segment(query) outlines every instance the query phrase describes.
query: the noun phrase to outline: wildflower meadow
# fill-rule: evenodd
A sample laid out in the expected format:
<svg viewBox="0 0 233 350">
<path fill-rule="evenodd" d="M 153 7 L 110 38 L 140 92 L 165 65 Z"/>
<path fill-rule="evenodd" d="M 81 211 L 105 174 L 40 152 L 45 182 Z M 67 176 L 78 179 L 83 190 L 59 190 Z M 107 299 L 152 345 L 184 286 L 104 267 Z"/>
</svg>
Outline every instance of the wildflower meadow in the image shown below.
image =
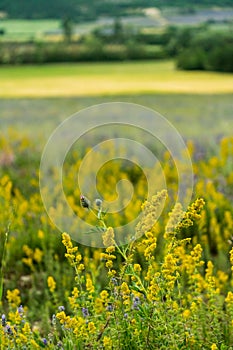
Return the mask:
<svg viewBox="0 0 233 350">
<path fill-rule="evenodd" d="M 169 154 L 165 151 L 160 161 L 166 178 L 167 188 L 160 190 L 150 198 L 146 198 L 147 184 L 143 172 L 136 166 L 123 166 L 117 161 L 106 165 L 105 170 L 99 173 L 98 185 L 105 198 L 93 198 L 91 187 L 89 193 L 81 193 L 78 188 L 73 191 L 72 176 L 81 164 L 82 155 L 74 150 L 67 164 L 64 188 L 70 207 L 85 221 L 92 223 L 101 236 L 103 248 L 89 247 L 75 242 L 69 232 L 60 233 L 46 212 L 40 196 L 38 174 L 40 155 L 37 145 L 33 139 L 10 130 L 8 135 L 1 134 L 0 143 L 0 247 L 1 267 L 0 282 L 1 312 L 0 343 L 1 349 L 70 349 L 170 349 L 233 350 L 233 190 L 233 137 L 223 138 L 216 144 L 216 153 L 207 152 L 197 155 L 196 145 L 189 141 L 188 146 L 193 165 L 194 185 L 191 201 L 185 211 L 180 202 L 173 205 L 177 190 L 177 173 Z M 109 213 L 104 202 L 115 199 L 115 186 L 118 179 L 128 179 L 134 186 L 134 194 L 125 211 L 113 214 Z M 126 223 L 141 212 L 140 219 L 127 243 L 122 245 L 116 240 L 115 227 Z M 157 185 L 162 182 L 159 177 L 153 180 Z M 90 163 L 87 172 L 93 171 Z M 162 213 L 156 221 L 162 207 Z"/>
</svg>

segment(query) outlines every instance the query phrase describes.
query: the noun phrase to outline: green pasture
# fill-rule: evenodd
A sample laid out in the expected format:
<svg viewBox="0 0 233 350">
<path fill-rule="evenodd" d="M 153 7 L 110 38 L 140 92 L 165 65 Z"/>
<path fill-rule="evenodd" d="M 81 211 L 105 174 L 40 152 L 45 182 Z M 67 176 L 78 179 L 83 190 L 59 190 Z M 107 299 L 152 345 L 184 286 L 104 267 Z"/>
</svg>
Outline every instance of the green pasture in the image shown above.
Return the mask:
<svg viewBox="0 0 233 350">
<path fill-rule="evenodd" d="M 9 40 L 24 41 L 28 40 L 41 39 L 47 32 L 51 32 L 56 31 L 61 29 L 61 25 L 59 20 L 51 19 L 47 20 L 47 19 L 34 20 L 12 19 L 2 19 L 0 22 L 0 28 L 5 30 L 5 35 L 1 37 L 0 35 L 0 40 Z"/>
<path fill-rule="evenodd" d="M 166 61 L 141 61 L 106 63 L 88 63 L 66 64 L 58 64 L 31 66 L 0 66 L 0 98 L 20 98 L 31 97 L 35 98 L 44 97 L 59 97 L 125 95 L 163 93 L 202 94 L 212 94 L 233 93 L 233 74 L 197 71 L 180 71 L 176 69 L 173 61 L 170 60 Z"/>
</svg>

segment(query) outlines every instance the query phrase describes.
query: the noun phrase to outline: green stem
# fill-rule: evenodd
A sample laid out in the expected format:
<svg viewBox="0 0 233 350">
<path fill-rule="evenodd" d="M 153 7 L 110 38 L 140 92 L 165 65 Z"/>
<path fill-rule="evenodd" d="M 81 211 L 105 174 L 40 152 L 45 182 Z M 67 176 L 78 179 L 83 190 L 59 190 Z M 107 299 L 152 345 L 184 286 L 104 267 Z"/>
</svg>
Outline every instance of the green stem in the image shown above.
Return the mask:
<svg viewBox="0 0 233 350">
<path fill-rule="evenodd" d="M 1 263 L 0 278 L 0 301 L 2 301 L 3 289 L 4 271 L 6 264 L 6 250 L 8 239 L 9 232 L 11 223 L 11 221 L 8 225 L 7 229 L 5 233 L 5 238 L 3 247 L 3 251 Z"/>
</svg>

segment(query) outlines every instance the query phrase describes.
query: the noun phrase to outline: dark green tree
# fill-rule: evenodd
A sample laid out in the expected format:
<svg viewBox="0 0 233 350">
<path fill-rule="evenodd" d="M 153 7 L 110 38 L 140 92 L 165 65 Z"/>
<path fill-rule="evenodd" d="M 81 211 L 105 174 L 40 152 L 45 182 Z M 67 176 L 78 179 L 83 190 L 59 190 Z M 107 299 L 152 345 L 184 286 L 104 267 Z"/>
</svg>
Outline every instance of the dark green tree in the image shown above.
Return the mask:
<svg viewBox="0 0 233 350">
<path fill-rule="evenodd" d="M 63 32 L 64 38 L 64 40 L 68 43 L 70 43 L 72 40 L 73 29 L 74 25 L 73 21 L 70 17 L 66 17 L 62 20 L 62 24 L 61 24 Z"/>
</svg>

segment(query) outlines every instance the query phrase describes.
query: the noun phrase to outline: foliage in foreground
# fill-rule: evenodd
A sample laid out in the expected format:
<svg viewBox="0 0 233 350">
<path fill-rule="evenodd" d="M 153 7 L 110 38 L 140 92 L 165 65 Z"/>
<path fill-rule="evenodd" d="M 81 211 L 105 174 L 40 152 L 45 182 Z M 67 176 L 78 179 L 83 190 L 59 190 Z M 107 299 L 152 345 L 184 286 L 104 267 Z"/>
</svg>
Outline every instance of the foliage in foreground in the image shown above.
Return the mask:
<svg viewBox="0 0 233 350">
<path fill-rule="evenodd" d="M 142 220 L 136 228 L 136 234 L 144 233 L 143 237 L 123 247 L 114 244 L 114 230 L 110 226 L 103 235 L 105 250 L 74 246 L 68 234 L 63 233 L 63 250 L 54 227 L 45 214 L 40 198 L 36 177 L 33 147 L 28 139 L 16 140 L 16 147 L 20 155 L 16 157 L 6 140 L 2 139 L 2 149 L 1 160 L 2 168 L 8 175 L 2 176 L 0 189 L 1 221 L 1 254 L 4 241 L 6 255 L 3 260 L 1 280 L 4 276 L 3 302 L 1 306 L 2 322 L 0 341 L 2 349 L 147 349 L 231 349 L 233 345 L 232 333 L 233 309 L 232 278 L 233 252 L 231 248 L 232 229 L 233 225 L 231 199 L 233 139 L 222 139 L 219 155 L 207 159 L 197 159 L 194 163 L 194 171 L 197 177 L 195 188 L 195 198 L 204 197 L 205 201 L 198 199 L 192 203 L 185 215 L 178 204 L 168 215 L 167 193 L 163 191 L 144 205 Z M 112 165 L 113 176 L 107 172 L 108 183 L 103 173 L 101 186 L 111 195 L 109 188 L 113 188 L 117 177 L 136 178 L 135 197 L 142 199 L 145 185 L 143 178 L 136 168 L 123 170 L 117 163 Z M 176 192 L 174 166 L 165 154 L 163 168 L 168 181 L 169 197 Z M 69 166 L 67 181 L 64 185 L 74 210 L 81 210 L 76 200 L 79 195 L 68 185 L 78 161 L 73 168 Z M 152 229 L 149 223 L 166 200 L 165 213 Z M 127 221 L 140 206 L 140 200 L 129 208 L 123 219 Z M 83 215 L 89 221 L 90 212 L 83 208 Z M 122 218 L 115 217 L 111 225 L 118 224 Z M 31 167 L 24 163 L 27 157 Z M 26 168 L 28 176 L 22 176 Z M 19 188 L 27 190 L 23 195 Z M 65 254 L 69 266 L 63 258 Z"/>
<path fill-rule="evenodd" d="M 74 246 L 67 232 L 62 235 L 68 261 L 75 271 L 74 285 L 72 291 L 66 295 L 67 307 L 59 304 L 56 292 L 56 282 L 52 276 L 47 278 L 48 288 L 55 305 L 59 305 L 56 312 L 52 317 L 51 328 L 47 338 L 41 338 L 38 331 L 33 331 L 27 317 L 27 309 L 22 306 L 18 289 L 8 290 L 7 295 L 9 306 L 8 316 L 2 315 L 1 342 L 3 348 L 16 349 L 36 349 L 42 347 L 50 349 L 166 349 L 230 349 L 233 344 L 232 330 L 233 324 L 233 295 L 231 291 L 225 292 L 226 275 L 215 276 L 213 263 L 208 261 L 206 267 L 202 257 L 202 249 L 200 243 L 192 247 L 190 238 L 180 239 L 179 234 L 181 230 L 193 224 L 193 220 L 198 220 L 205 201 L 198 199 L 183 214 L 179 203 L 172 211 L 165 230 L 164 258 L 158 265 L 155 260 L 157 240 L 153 230 L 148 231 L 151 214 L 156 215 L 166 196 L 166 191 L 162 191 L 144 204 L 143 216 L 136 228 L 136 233 L 143 229 L 145 234 L 142 240 L 131 242 L 128 246 L 120 247 L 114 242 L 114 231 L 110 226 L 103 234 L 103 242 L 106 247 L 105 251 L 93 259 L 89 259 L 80 253 L 77 246 Z M 106 284 L 102 290 L 97 283 L 100 273 L 104 268 L 106 275 Z M 230 252 L 230 261 L 233 266 L 233 248 Z M 123 258 L 121 263 L 116 263 L 119 255 Z M 135 263 L 139 256 L 141 263 Z"/>
</svg>

